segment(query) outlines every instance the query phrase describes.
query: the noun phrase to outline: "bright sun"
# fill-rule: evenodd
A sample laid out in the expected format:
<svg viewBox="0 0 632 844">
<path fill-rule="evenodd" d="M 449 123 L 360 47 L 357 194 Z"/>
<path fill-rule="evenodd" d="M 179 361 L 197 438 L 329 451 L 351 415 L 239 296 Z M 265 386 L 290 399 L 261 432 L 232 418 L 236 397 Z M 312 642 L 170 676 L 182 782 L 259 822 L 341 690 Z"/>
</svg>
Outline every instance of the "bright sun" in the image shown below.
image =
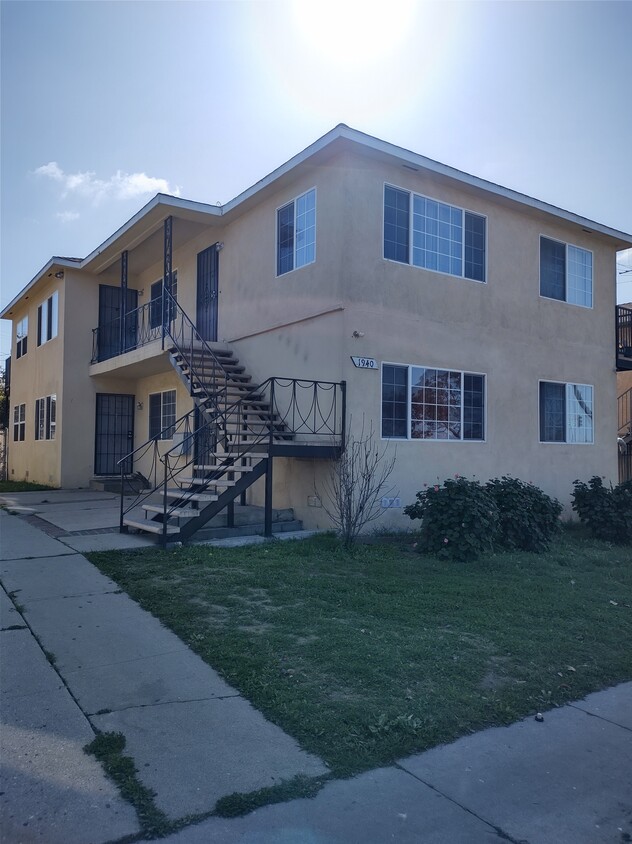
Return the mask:
<svg viewBox="0 0 632 844">
<path fill-rule="evenodd" d="M 388 4 L 378 0 L 325 0 L 321 2 L 306 2 L 296 0 L 291 5 L 295 27 L 311 50 L 319 55 L 324 62 L 351 69 L 361 69 L 376 64 L 395 51 L 410 31 L 416 0 L 393 0 Z"/>
</svg>

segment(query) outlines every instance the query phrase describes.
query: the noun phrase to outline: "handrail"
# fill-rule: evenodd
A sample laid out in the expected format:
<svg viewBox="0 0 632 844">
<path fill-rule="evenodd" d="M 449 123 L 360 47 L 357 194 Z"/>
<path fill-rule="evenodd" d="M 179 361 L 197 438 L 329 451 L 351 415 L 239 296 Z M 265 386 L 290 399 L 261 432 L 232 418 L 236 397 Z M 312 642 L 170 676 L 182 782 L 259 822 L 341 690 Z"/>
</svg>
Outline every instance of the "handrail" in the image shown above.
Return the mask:
<svg viewBox="0 0 632 844">
<path fill-rule="evenodd" d="M 618 430 L 620 436 L 622 432 L 625 433 L 632 432 L 632 387 L 631 387 L 620 395 L 617 400 L 618 420 Z"/>
<path fill-rule="evenodd" d="M 107 360 L 162 338 L 162 310 L 160 300 L 152 300 L 124 314 L 107 323 L 102 324 L 92 330 L 93 338 L 91 364 Z M 121 333 L 121 322 L 123 329 Z"/>
</svg>

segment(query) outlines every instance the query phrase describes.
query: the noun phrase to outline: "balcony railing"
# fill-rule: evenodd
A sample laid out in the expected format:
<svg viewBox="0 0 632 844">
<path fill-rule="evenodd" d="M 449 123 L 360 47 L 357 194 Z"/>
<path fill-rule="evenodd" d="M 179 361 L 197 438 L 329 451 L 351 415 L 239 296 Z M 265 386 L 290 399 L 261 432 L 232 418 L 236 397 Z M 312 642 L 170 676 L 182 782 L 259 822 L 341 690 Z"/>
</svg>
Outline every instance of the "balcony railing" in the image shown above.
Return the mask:
<svg viewBox="0 0 632 844">
<path fill-rule="evenodd" d="M 622 369 L 632 369 L 632 308 L 621 306 L 616 306 L 616 344 L 617 368 Z"/>
<path fill-rule="evenodd" d="M 92 363 L 100 362 L 130 351 L 162 338 L 163 334 L 162 325 L 162 300 L 153 300 L 137 308 L 126 313 L 123 318 L 118 318 L 93 329 Z"/>
</svg>

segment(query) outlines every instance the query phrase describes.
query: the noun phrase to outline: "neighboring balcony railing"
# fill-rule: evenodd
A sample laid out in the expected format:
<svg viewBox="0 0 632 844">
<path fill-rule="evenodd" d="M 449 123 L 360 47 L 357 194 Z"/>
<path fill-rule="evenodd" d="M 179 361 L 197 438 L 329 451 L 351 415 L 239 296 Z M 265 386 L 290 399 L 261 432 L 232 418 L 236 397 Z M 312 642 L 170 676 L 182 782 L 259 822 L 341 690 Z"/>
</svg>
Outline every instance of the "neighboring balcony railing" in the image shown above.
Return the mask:
<svg viewBox="0 0 632 844">
<path fill-rule="evenodd" d="M 632 369 L 632 309 L 624 306 L 616 306 L 616 342 L 617 368 L 622 369 Z"/>
<path fill-rule="evenodd" d="M 123 318 L 118 318 L 93 329 L 92 363 L 101 362 L 143 346 L 162 338 L 163 334 L 162 321 L 162 300 L 154 300 L 126 313 Z"/>
</svg>

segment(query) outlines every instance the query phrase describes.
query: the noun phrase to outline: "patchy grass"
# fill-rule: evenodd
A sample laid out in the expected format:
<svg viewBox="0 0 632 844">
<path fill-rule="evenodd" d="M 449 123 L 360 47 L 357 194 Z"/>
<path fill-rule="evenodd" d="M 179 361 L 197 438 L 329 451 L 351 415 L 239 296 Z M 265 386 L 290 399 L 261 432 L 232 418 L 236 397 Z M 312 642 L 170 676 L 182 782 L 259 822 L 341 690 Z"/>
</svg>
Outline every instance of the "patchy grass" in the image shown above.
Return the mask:
<svg viewBox="0 0 632 844">
<path fill-rule="evenodd" d="M 106 732 L 97 734 L 93 741 L 84 747 L 85 752 L 93 755 L 100 761 L 109 777 L 117 784 L 123 797 L 134 806 L 144 832 L 150 836 L 163 835 L 174 828 L 174 824 L 170 822 L 166 815 L 157 808 L 154 802 L 155 793 L 141 784 L 137 770 L 132 759 L 124 755 L 125 739 L 122 733 Z"/>
<path fill-rule="evenodd" d="M 23 481 L 0 481 L 0 494 L 5 493 L 13 493 L 35 491 L 42 491 L 55 489 L 55 487 Z"/>
<path fill-rule="evenodd" d="M 384 764 L 486 726 L 506 724 L 522 716 L 576 699 L 590 692 L 632 678 L 632 557 L 631 550 L 584 538 L 582 532 L 567 530 L 548 554 L 510 553 L 487 556 L 474 563 L 449 563 L 415 553 L 412 537 L 359 546 L 347 553 L 332 537 L 322 536 L 300 542 L 276 542 L 233 549 L 200 546 L 163 551 L 93 553 L 89 558 L 148 610 L 159 618 L 273 721 L 326 761 L 336 777 Z"/>
</svg>

